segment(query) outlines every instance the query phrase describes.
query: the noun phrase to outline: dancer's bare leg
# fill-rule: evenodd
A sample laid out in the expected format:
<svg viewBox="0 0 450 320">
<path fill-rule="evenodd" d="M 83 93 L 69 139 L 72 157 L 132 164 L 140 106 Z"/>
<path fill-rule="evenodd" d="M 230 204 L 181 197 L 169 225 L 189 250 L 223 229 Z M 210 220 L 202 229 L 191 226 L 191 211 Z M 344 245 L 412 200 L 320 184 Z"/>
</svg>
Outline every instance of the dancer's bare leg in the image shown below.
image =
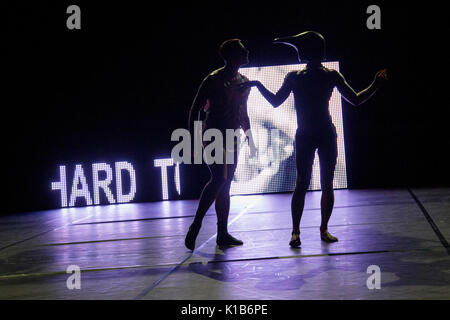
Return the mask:
<svg viewBox="0 0 450 320">
<path fill-rule="evenodd" d="M 191 250 L 194 250 L 195 246 L 195 241 L 201 227 L 203 219 L 209 209 L 216 198 L 219 192 L 226 182 L 225 175 L 226 170 L 224 165 L 217 164 L 213 164 L 208 167 L 211 174 L 211 178 L 205 186 L 201 194 L 199 204 L 195 216 L 194 220 L 190 227 L 185 239 L 185 246 Z"/>
<path fill-rule="evenodd" d="M 300 236 L 300 223 L 304 208 L 305 199 L 306 195 L 306 188 L 304 188 L 302 184 L 301 178 L 297 177 L 296 187 L 293 194 L 291 204 L 292 228 L 292 236 L 289 244 L 292 247 L 298 247 L 301 245 Z"/>
<path fill-rule="evenodd" d="M 320 230 L 321 232 L 325 232 L 328 228 L 328 223 L 332 213 L 334 205 L 334 192 L 332 188 L 330 189 L 326 189 L 322 190 L 321 205 L 321 223 Z"/>
<path fill-rule="evenodd" d="M 332 137 L 327 143 L 320 147 L 318 151 L 320 160 L 321 180 L 322 195 L 321 200 L 321 221 L 320 232 L 322 241 L 334 242 L 339 240 L 333 236 L 328 232 L 328 223 L 332 214 L 334 203 L 334 194 L 333 185 L 335 165 L 336 165 L 337 151 L 336 139 Z"/>
<path fill-rule="evenodd" d="M 292 227 L 292 236 L 289 245 L 292 247 L 297 247 L 301 245 L 300 236 L 300 224 L 304 208 L 306 193 L 309 186 L 311 178 L 313 161 L 314 159 L 315 149 L 309 138 L 297 133 L 296 136 L 296 161 L 297 175 L 296 186 L 292 198 L 291 205 Z"/>
<path fill-rule="evenodd" d="M 215 207 L 217 216 L 217 244 L 225 246 L 226 245 L 242 245 L 243 242 L 231 236 L 228 232 L 228 220 L 230 208 L 230 189 L 232 181 L 236 167 L 236 164 L 227 165 L 227 178 L 225 183 L 222 187 L 216 199 Z"/>
<path fill-rule="evenodd" d="M 192 225 L 200 227 L 203 219 L 209 209 L 219 193 L 219 192 L 224 185 L 226 179 L 212 175 L 211 178 L 205 186 L 201 194 L 198 206 L 194 220 Z"/>
<path fill-rule="evenodd" d="M 218 194 L 216 199 L 215 206 L 217 218 L 217 228 L 218 234 L 226 234 L 228 233 L 227 229 L 228 219 L 230 207 L 230 193 L 229 195 L 230 189 L 231 181 L 227 181 L 222 187 Z"/>
<path fill-rule="evenodd" d="M 305 199 L 306 195 L 306 190 L 304 190 L 301 186 L 300 182 L 298 181 L 297 180 L 297 184 L 293 194 L 291 204 L 292 226 L 293 226 L 292 230 L 295 234 L 300 232 L 300 223 L 302 215 L 304 208 Z"/>
<path fill-rule="evenodd" d="M 333 188 L 329 187 L 322 190 L 321 205 L 321 221 L 320 232 L 322 240 L 328 242 L 334 242 L 339 240 L 328 232 L 328 223 L 330 219 L 333 210 L 334 202 L 334 193 Z"/>
</svg>

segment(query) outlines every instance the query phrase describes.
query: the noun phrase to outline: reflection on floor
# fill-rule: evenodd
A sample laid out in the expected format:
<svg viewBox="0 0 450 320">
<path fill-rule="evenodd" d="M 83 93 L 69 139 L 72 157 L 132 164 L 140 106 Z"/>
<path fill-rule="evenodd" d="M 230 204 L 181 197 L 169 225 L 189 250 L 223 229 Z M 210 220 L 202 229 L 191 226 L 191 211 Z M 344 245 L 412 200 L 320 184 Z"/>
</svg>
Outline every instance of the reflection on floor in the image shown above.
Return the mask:
<svg viewBox="0 0 450 320">
<path fill-rule="evenodd" d="M 301 228 L 301 249 L 291 249 L 288 244 L 291 230 L 290 205 L 291 194 L 236 196 L 232 198 L 229 231 L 245 242 L 243 247 L 218 248 L 215 243 L 216 219 L 213 207 L 206 217 L 197 241 L 197 249 L 193 254 L 184 247 L 184 237 L 193 218 L 198 201 L 169 201 L 154 203 L 114 205 L 64 209 L 9 215 L 0 218 L 0 299 L 450 299 L 450 293 L 450 212 L 450 189 L 428 189 L 398 190 L 337 190 L 335 208 L 330 224 L 330 231 L 339 238 L 339 242 L 328 244 L 321 242 L 319 234 L 320 214 L 320 191 L 308 193 Z M 76 265 L 81 269 L 80 289 L 69 290 L 67 267 Z M 380 270 L 380 289 L 368 289 L 375 283 L 373 274 L 367 271 L 369 266 L 378 266 Z"/>
</svg>

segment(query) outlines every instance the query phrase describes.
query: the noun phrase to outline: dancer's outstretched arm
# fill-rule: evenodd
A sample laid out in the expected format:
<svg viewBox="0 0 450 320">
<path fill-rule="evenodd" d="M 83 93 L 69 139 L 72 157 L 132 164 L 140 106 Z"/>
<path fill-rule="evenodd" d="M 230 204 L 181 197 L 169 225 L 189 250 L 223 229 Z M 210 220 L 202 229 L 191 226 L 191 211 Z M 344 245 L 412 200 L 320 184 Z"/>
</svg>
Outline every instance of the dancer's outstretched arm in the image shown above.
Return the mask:
<svg viewBox="0 0 450 320">
<path fill-rule="evenodd" d="M 265 99 L 275 108 L 281 105 L 288 97 L 292 90 L 291 82 L 290 78 L 290 74 L 288 74 L 285 79 L 282 85 L 275 95 L 270 91 L 259 81 L 248 81 L 241 86 L 244 88 L 248 88 L 254 86 L 256 86 Z"/>
<path fill-rule="evenodd" d="M 351 104 L 357 106 L 363 103 L 369 99 L 381 86 L 387 79 L 387 71 L 388 70 L 384 69 L 377 72 L 373 81 L 370 86 L 360 92 L 356 92 L 347 82 L 343 76 L 343 75 L 336 71 L 336 86 L 339 91 L 345 100 Z"/>
</svg>

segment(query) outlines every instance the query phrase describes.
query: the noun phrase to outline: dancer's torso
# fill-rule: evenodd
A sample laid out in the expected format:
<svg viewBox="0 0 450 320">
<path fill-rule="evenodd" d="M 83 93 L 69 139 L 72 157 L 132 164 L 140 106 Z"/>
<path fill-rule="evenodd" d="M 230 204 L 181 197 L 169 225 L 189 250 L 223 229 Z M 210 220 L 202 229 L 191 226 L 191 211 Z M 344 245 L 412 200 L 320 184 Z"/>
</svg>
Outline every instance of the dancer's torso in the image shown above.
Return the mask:
<svg viewBox="0 0 450 320">
<path fill-rule="evenodd" d="M 329 110 L 329 101 L 336 83 L 336 71 L 328 69 L 320 65 L 319 67 L 307 68 L 301 71 L 295 71 L 288 74 L 294 96 L 298 128 L 299 133 L 315 136 L 334 134 L 336 133 Z"/>
<path fill-rule="evenodd" d="M 204 81 L 208 81 L 207 85 L 208 95 L 208 101 L 205 110 L 207 114 L 205 122 L 205 129 L 214 128 L 224 131 L 227 129 L 236 129 L 240 127 L 240 124 L 242 113 L 245 112 L 244 107 L 248 97 L 249 90 L 243 90 L 239 88 L 239 85 L 249 80 L 239 73 L 233 79 L 226 79 L 223 74 L 222 69 L 218 69 L 210 74 Z"/>
</svg>

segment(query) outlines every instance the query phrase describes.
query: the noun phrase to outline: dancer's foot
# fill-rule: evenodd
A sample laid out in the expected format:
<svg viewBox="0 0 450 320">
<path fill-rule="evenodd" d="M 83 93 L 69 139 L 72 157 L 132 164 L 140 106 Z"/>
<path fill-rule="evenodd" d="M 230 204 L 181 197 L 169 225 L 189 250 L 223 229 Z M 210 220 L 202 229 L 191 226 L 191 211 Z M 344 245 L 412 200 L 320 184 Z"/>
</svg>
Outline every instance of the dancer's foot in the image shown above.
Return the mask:
<svg viewBox="0 0 450 320">
<path fill-rule="evenodd" d="M 243 241 L 237 239 L 232 236 L 228 233 L 220 235 L 218 235 L 216 241 L 218 246 L 232 246 L 243 245 Z"/>
<path fill-rule="evenodd" d="M 200 226 L 191 225 L 185 239 L 185 245 L 188 249 L 193 250 L 195 249 L 195 242 L 200 229 Z"/>
<path fill-rule="evenodd" d="M 300 232 L 293 231 L 292 234 L 291 240 L 290 240 L 289 244 L 292 248 L 296 248 L 300 246 L 301 245 L 300 236 Z"/>
<path fill-rule="evenodd" d="M 321 229 L 321 239 L 326 242 L 337 242 L 338 240 L 339 239 L 335 237 L 330 234 L 326 228 L 323 232 Z"/>
</svg>

